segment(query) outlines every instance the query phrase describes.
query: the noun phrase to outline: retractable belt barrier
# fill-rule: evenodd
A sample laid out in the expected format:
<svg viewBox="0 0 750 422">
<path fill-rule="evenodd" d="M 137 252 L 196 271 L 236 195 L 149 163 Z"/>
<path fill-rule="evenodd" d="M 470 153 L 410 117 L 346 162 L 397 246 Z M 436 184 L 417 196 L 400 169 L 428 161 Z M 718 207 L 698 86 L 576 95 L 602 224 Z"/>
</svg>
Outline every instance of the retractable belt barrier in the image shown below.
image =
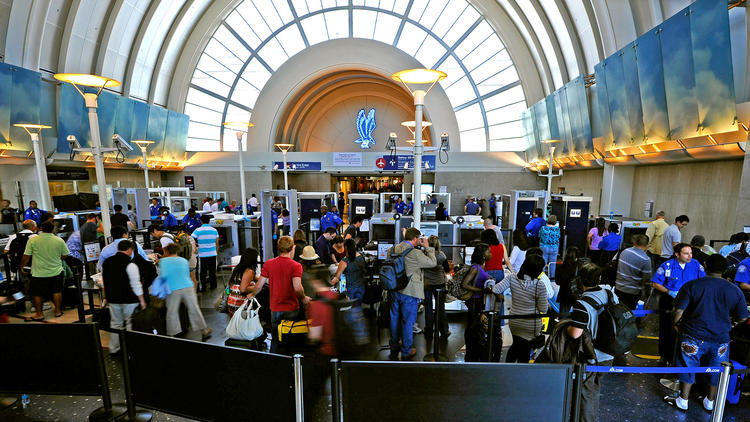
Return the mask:
<svg viewBox="0 0 750 422">
<path fill-rule="evenodd" d="M 584 365 L 584 372 L 597 373 L 622 374 L 669 374 L 692 373 L 698 374 L 705 373 L 720 373 L 718 389 L 711 421 L 716 422 L 722 421 L 726 402 L 729 385 L 729 380 L 732 373 L 749 373 L 748 369 L 738 370 L 734 371 L 730 362 L 723 362 L 721 367 L 644 367 L 610 366 Z"/>
</svg>

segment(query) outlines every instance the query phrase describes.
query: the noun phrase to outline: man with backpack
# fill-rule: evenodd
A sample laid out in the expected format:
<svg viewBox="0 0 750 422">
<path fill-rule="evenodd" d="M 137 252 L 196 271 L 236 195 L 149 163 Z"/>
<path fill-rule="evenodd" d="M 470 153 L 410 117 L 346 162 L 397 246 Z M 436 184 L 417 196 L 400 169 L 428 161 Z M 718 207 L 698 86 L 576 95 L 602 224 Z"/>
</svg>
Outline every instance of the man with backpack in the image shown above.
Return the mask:
<svg viewBox="0 0 750 422">
<path fill-rule="evenodd" d="M 416 350 L 413 346 L 413 326 L 416 321 L 419 304 L 424 298 L 424 292 L 423 269 L 436 267 L 437 263 L 435 249 L 429 246 L 427 238 L 422 237 L 418 228 L 407 228 L 404 233 L 404 241 L 388 250 L 389 259 L 403 260 L 403 275 L 408 279 L 406 286 L 398 290 L 394 289 L 391 293 L 390 324 L 391 333 L 390 346 L 391 352 L 389 356 L 391 360 L 397 360 L 400 351 L 402 360 L 411 360 L 416 354 Z M 415 250 L 419 246 L 422 250 Z"/>
<path fill-rule="evenodd" d="M 652 277 L 652 272 L 651 261 L 647 253 L 649 242 L 647 236 L 641 234 L 632 236 L 633 246 L 622 251 L 619 257 L 615 282 L 615 292 L 620 300 L 632 310 L 635 310 L 640 299 L 643 288 L 649 283 Z"/>
<path fill-rule="evenodd" d="M 216 275 L 217 261 L 217 253 L 219 245 L 219 235 L 217 230 L 209 224 L 211 220 L 212 216 L 204 213 L 201 217 L 202 225 L 193 231 L 192 236 L 197 241 L 199 263 L 201 271 L 200 278 L 200 291 L 205 292 L 208 284 L 212 290 L 217 287 Z"/>
<path fill-rule="evenodd" d="M 677 355 L 677 367 L 701 367 L 703 359 L 705 366 L 716 367 L 729 360 L 730 334 L 732 327 L 732 318 L 740 322 L 748 319 L 748 312 L 744 296 L 740 290 L 721 277 L 727 266 L 726 259 L 717 253 L 707 259 L 707 275 L 684 285 L 680 290 L 675 300 L 674 311 L 672 322 L 679 335 L 679 349 Z M 683 411 L 687 410 L 690 391 L 695 379 L 695 374 L 691 373 L 679 374 L 680 386 L 680 395 L 676 397 L 664 397 L 665 402 Z M 708 394 L 703 400 L 703 408 L 713 412 L 719 378 L 719 373 L 711 373 Z"/>
<path fill-rule="evenodd" d="M 589 334 L 595 345 L 594 351 L 596 356 L 596 361 L 588 361 L 589 365 L 597 362 L 600 366 L 605 362 L 611 363 L 613 356 L 605 352 L 597 344 L 598 337 L 604 338 L 606 334 L 604 328 L 599 326 L 600 316 L 608 302 L 618 303 L 618 297 L 605 285 L 600 286 L 601 270 L 599 266 L 589 263 L 580 268 L 578 275 L 581 285 L 584 291 L 581 298 L 574 303 L 571 318 L 572 322 L 567 328 L 567 335 L 573 339 L 578 339 L 584 334 L 584 330 Z M 584 375 L 581 396 L 581 422 L 595 422 L 598 418 L 600 383 L 601 373 L 593 373 Z"/>
<path fill-rule="evenodd" d="M 11 271 L 16 272 L 20 270 L 20 263 L 28 240 L 36 235 L 37 225 L 34 220 L 24 220 L 22 224 L 22 230 L 16 234 L 10 235 L 8 242 L 5 247 L 5 253 L 9 255 L 11 267 Z"/>
</svg>

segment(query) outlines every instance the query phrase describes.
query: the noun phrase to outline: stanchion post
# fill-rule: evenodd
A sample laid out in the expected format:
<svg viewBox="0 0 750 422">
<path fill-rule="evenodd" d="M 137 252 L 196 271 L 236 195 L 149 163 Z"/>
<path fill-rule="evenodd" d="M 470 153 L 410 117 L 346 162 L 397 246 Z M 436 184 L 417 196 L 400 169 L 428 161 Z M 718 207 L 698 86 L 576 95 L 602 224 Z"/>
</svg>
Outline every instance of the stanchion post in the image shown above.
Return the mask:
<svg viewBox="0 0 750 422">
<path fill-rule="evenodd" d="M 488 343 L 488 358 L 487 362 L 492 362 L 493 349 L 494 343 L 493 345 L 495 318 L 496 311 L 492 311 L 488 312 L 489 320 L 488 334 L 489 338 Z"/>
<path fill-rule="evenodd" d="M 85 310 L 83 300 L 82 280 L 84 276 L 84 268 L 80 268 L 80 278 L 77 273 L 75 276 L 76 288 L 76 294 L 77 302 L 76 304 L 78 316 L 78 322 L 85 323 Z"/>
<path fill-rule="evenodd" d="M 304 422 L 304 398 L 303 381 L 302 362 L 301 364 L 302 354 L 296 354 L 293 356 L 294 376 L 294 381 L 296 417 L 296 422 Z"/>
<path fill-rule="evenodd" d="M 580 410 L 581 396 L 583 384 L 583 379 L 586 373 L 585 366 L 584 364 L 576 364 L 574 367 L 574 373 L 573 371 L 575 377 L 574 382 L 572 406 L 571 415 L 572 416 L 571 421 L 579 421 L 580 415 Z"/>
<path fill-rule="evenodd" d="M 135 422 L 147 422 L 152 420 L 153 414 L 145 410 L 137 410 L 132 390 L 132 383 L 129 370 L 129 358 L 124 330 L 120 330 L 118 334 L 120 341 L 120 348 L 122 356 L 123 379 L 125 394 L 127 409 L 127 413 L 118 419 L 118 421 Z"/>
<path fill-rule="evenodd" d="M 340 373 L 340 361 L 337 359 L 331 359 L 331 380 L 332 402 L 332 414 L 333 422 L 341 422 L 342 418 L 341 405 L 341 396 Z"/>
<path fill-rule="evenodd" d="M 717 394 L 714 403 L 715 403 L 711 421 L 714 422 L 721 422 L 723 419 L 723 415 L 725 407 L 730 377 L 731 376 L 732 366 L 731 362 L 722 362 L 722 370 L 719 382 Z"/>
<path fill-rule="evenodd" d="M 435 325 L 435 329 L 433 332 L 433 353 L 424 355 L 423 360 L 427 362 L 444 362 L 449 361 L 447 357 L 439 353 L 439 340 L 445 320 L 441 322 L 441 317 L 444 313 L 444 300 L 445 290 L 442 288 L 436 288 L 436 303 L 433 310 Z M 425 327 L 426 331 L 433 327 Z"/>
<path fill-rule="evenodd" d="M 95 343 L 98 349 L 96 354 L 97 358 L 96 364 L 99 366 L 100 386 L 102 401 L 102 407 L 95 410 L 89 415 L 89 422 L 96 422 L 111 421 L 125 414 L 126 410 L 122 405 L 113 406 L 111 398 L 108 380 L 104 364 L 103 352 L 100 346 L 101 342 L 98 328 L 98 324 L 91 324 L 91 329 L 94 331 Z"/>
</svg>

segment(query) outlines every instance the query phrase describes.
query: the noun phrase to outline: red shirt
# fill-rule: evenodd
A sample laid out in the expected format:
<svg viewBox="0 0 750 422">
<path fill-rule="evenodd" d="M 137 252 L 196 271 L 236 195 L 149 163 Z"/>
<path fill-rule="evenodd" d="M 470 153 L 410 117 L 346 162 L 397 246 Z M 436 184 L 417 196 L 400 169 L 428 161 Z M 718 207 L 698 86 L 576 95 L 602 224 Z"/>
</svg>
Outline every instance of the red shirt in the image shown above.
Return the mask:
<svg viewBox="0 0 750 422">
<path fill-rule="evenodd" d="M 491 259 L 486 263 L 485 268 L 487 271 L 494 270 L 503 270 L 503 259 L 505 250 L 502 244 L 496 245 L 490 245 L 490 251 L 492 255 Z"/>
<path fill-rule="evenodd" d="M 322 326 L 322 337 L 320 347 L 320 353 L 327 356 L 336 356 L 335 341 L 334 311 L 332 305 L 322 300 L 317 300 L 310 303 L 311 323 L 313 327 Z M 324 291 L 317 294 L 331 300 L 337 300 L 339 295 L 331 291 Z"/>
<path fill-rule="evenodd" d="M 302 276 L 302 266 L 298 263 L 290 258 L 281 256 L 265 262 L 262 268 L 261 276 L 268 278 L 270 290 L 270 308 L 272 312 L 294 311 L 299 309 L 299 301 L 292 282 L 292 278 Z"/>
</svg>

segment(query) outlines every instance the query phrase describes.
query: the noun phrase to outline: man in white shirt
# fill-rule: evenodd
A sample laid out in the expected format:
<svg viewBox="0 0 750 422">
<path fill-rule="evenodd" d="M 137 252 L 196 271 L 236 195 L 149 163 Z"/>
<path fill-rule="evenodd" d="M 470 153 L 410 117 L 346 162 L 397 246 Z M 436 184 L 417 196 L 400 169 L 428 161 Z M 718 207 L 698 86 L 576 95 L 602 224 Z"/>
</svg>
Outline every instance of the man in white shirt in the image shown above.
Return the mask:
<svg viewBox="0 0 750 422">
<path fill-rule="evenodd" d="M 258 208 L 259 202 L 255 194 L 251 194 L 251 198 L 248 199 L 248 204 L 251 208 L 250 209 L 251 212 L 257 212 Z"/>
<path fill-rule="evenodd" d="M 172 235 L 165 232 L 163 226 L 156 224 L 152 224 L 148 230 L 151 235 L 160 242 L 160 246 L 163 248 L 172 243 L 174 243 L 174 238 Z"/>
<path fill-rule="evenodd" d="M 211 210 L 211 201 L 209 198 L 205 198 L 207 199 L 203 202 L 202 210 L 208 212 L 212 211 Z"/>
<path fill-rule="evenodd" d="M 6 245 L 4 249 L 5 253 L 9 253 L 12 242 L 16 239 L 18 235 L 28 235 L 29 238 L 36 236 L 37 225 L 34 220 L 25 220 L 22 224 L 22 230 L 16 234 L 11 234 Z"/>
<path fill-rule="evenodd" d="M 211 200 L 211 211 L 214 212 L 214 213 L 219 211 L 219 205 L 218 201 Z"/>
</svg>

